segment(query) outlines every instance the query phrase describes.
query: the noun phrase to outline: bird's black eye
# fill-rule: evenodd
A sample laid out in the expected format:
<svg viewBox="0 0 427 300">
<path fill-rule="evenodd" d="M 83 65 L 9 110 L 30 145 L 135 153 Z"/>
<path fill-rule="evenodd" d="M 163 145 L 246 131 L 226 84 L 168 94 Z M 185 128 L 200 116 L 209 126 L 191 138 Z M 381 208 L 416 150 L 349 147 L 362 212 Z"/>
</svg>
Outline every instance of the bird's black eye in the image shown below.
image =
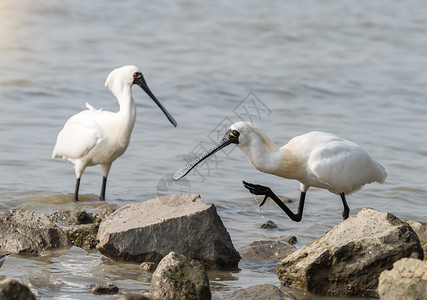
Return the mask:
<svg viewBox="0 0 427 300">
<path fill-rule="evenodd" d="M 138 79 L 142 77 L 142 73 L 138 72 L 134 73 L 133 77 L 136 79 Z"/>
</svg>

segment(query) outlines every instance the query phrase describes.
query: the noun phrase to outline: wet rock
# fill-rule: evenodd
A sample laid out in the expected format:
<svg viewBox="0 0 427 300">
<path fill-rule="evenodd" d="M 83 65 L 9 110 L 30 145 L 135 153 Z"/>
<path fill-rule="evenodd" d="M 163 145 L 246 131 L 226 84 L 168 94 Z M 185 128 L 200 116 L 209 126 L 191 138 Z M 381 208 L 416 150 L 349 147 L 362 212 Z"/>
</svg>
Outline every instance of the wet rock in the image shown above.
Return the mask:
<svg viewBox="0 0 427 300">
<path fill-rule="evenodd" d="M 118 300 L 150 300 L 149 298 L 143 295 L 130 293 L 129 294 L 125 294 L 119 297 Z"/>
<path fill-rule="evenodd" d="M 262 224 L 260 227 L 260 228 L 265 229 L 274 229 L 278 228 L 277 224 L 276 224 L 272 221 L 271 220 L 267 221 L 268 222 Z"/>
<path fill-rule="evenodd" d="M 281 240 L 283 240 L 283 241 L 288 243 L 289 244 L 294 245 L 297 241 L 297 237 L 293 236 L 288 236 L 286 237 L 282 237 Z"/>
<path fill-rule="evenodd" d="M 28 287 L 15 280 L 11 279 L 5 279 L 1 281 L 0 282 L 0 299 L 4 299 L 25 300 L 35 300 L 36 298 L 35 296 Z"/>
<path fill-rule="evenodd" d="M 114 207 L 104 207 L 94 212 L 78 211 L 58 211 L 48 216 L 53 222 L 57 223 L 70 239 L 75 246 L 88 250 L 95 248 L 97 243 L 96 236 L 98 232 L 99 225 L 103 218 L 114 212 Z"/>
<path fill-rule="evenodd" d="M 0 267 L 1 267 L 7 258 L 7 256 L 8 258 L 10 254 L 1 254 L 0 257 Z"/>
<path fill-rule="evenodd" d="M 378 292 L 381 299 L 392 300 L 403 300 L 422 299 L 426 299 L 427 295 L 427 262 L 416 259 L 408 258 L 403 258 L 393 264 L 393 269 L 389 271 L 383 271 L 379 278 Z"/>
<path fill-rule="evenodd" d="M 142 203 L 127 205 L 119 209 L 102 221 L 97 237 L 100 242 L 97 247 L 101 253 L 115 260 L 124 261 L 132 261 L 140 263 L 144 261 L 157 263 L 166 255 L 173 250 L 190 258 L 200 260 L 206 267 L 216 269 L 236 269 L 240 258 L 233 245 L 229 235 L 216 211 L 215 205 L 201 202 L 200 195 L 178 194 L 155 198 Z"/>
<path fill-rule="evenodd" d="M 150 299 L 155 300 L 199 300 L 206 300 L 211 299 L 211 295 L 208 277 L 203 265 L 199 261 L 189 259 L 183 255 L 172 252 L 162 259 L 152 277 L 150 285 Z"/>
<path fill-rule="evenodd" d="M 151 262 L 144 262 L 140 264 L 140 268 L 143 270 L 150 272 L 154 272 L 156 269 L 158 265 L 158 264 Z"/>
<path fill-rule="evenodd" d="M 61 226 L 81 225 L 84 224 L 101 223 L 102 219 L 114 212 L 113 206 L 107 206 L 109 207 L 104 207 L 98 210 L 93 212 L 89 212 L 80 210 L 77 211 L 73 210 L 63 210 L 49 215 L 49 218 L 54 222 Z"/>
<path fill-rule="evenodd" d="M 109 283 L 105 285 L 94 285 L 96 284 L 90 285 L 90 288 L 93 294 L 97 295 L 112 294 L 116 294 L 119 292 L 119 288 L 116 285 Z"/>
<path fill-rule="evenodd" d="M 413 229 L 419 238 L 424 252 L 424 260 L 427 260 L 427 223 L 423 223 L 414 221 L 406 221 Z"/>
<path fill-rule="evenodd" d="M 36 212 L 21 210 L 11 210 L 0 215 L 0 250 L 15 253 L 22 254 L 43 255 L 46 251 L 55 249 L 71 247 L 71 242 L 65 233 L 44 214 Z"/>
<path fill-rule="evenodd" d="M 67 226 L 93 223 L 93 216 L 85 211 L 72 211 L 68 210 L 66 211 L 62 211 L 56 212 L 48 216 L 51 220 L 59 225 Z"/>
<path fill-rule="evenodd" d="M 88 224 L 84 225 L 78 225 L 72 226 L 68 228 L 63 228 L 64 232 L 65 232 L 72 242 L 74 246 L 82 248 L 88 250 L 96 248 L 97 242 L 96 237 L 99 228 L 99 224 Z"/>
<path fill-rule="evenodd" d="M 239 252 L 242 258 L 248 260 L 256 261 L 279 260 L 284 258 L 294 251 L 296 251 L 296 247 L 279 241 L 274 241 L 268 240 L 266 241 L 256 241 L 246 246 L 239 248 Z"/>
<path fill-rule="evenodd" d="M 273 285 L 269 284 L 264 284 L 260 285 L 254 286 L 244 289 L 240 289 L 233 292 L 227 293 L 223 299 L 236 300 L 245 300 L 249 299 L 254 300 L 296 300 L 296 298 L 293 294 L 284 292 L 277 287 Z"/>
<path fill-rule="evenodd" d="M 292 253 L 277 264 L 276 272 L 283 285 L 301 288 L 317 294 L 349 295 L 378 297 L 377 289 L 378 278 L 382 271 L 392 268 L 394 262 L 404 257 L 413 257 L 422 259 L 423 253 L 418 237 L 409 225 L 391 214 L 366 208 L 360 211 L 356 216 L 351 217 L 328 231 L 322 237 Z"/>
</svg>

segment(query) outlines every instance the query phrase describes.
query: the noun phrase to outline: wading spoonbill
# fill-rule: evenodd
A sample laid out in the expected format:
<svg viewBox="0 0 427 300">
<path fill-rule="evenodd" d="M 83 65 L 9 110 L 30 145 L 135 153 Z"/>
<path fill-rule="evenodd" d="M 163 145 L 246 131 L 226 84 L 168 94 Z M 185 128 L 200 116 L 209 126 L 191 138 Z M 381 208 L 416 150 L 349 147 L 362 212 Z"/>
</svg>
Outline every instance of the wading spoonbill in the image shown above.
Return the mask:
<svg viewBox="0 0 427 300">
<path fill-rule="evenodd" d="M 311 132 L 293 138 L 285 145 L 279 149 L 274 143 L 257 125 L 244 122 L 237 122 L 231 126 L 219 144 L 174 174 L 174 180 L 178 180 L 184 176 L 203 160 L 228 145 L 235 144 L 246 156 L 252 165 L 259 171 L 290 179 L 295 179 L 299 181 L 301 191 L 298 212 L 294 213 L 277 197 L 269 187 L 243 182 L 244 186 L 253 194 L 265 196 L 260 206 L 264 204 L 268 197 L 277 203 L 286 214 L 294 221 L 299 222 L 302 218 L 306 192 L 311 187 L 316 187 L 326 189 L 335 194 L 340 195 L 344 208 L 342 215 L 343 219 L 347 219 L 350 212 L 345 196 L 360 189 L 365 184 L 375 182 L 384 183 L 387 175 L 383 166 L 371 158 L 365 150 L 353 142 L 341 138 L 329 133 L 319 132 Z"/>
<path fill-rule="evenodd" d="M 73 163 L 77 180 L 76 181 L 74 198 L 78 201 L 78 196 L 81 176 L 87 166 L 101 165 L 103 178 L 100 199 L 105 201 L 105 194 L 107 178 L 113 161 L 122 155 L 127 149 L 136 118 L 136 110 L 131 87 L 135 84 L 141 87 L 148 95 L 159 107 L 175 127 L 178 125 L 174 119 L 158 100 L 150 90 L 139 68 L 135 66 L 129 65 L 114 69 L 107 77 L 105 84 L 117 99 L 120 107 L 119 112 L 113 112 L 98 110 L 86 103 L 87 109 L 69 118 L 58 135 L 55 147 L 52 154 L 52 158 L 60 158 Z"/>
</svg>

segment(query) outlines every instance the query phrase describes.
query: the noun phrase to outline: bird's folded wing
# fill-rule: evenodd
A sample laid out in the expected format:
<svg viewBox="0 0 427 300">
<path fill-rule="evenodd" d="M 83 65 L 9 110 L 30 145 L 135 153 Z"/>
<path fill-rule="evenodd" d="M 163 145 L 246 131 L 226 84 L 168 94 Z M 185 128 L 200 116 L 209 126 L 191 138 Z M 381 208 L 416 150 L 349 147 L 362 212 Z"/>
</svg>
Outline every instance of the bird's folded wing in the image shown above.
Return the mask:
<svg viewBox="0 0 427 300">
<path fill-rule="evenodd" d="M 86 118 L 84 112 L 76 115 L 69 119 L 58 135 L 56 144 L 53 153 L 53 158 L 74 159 L 81 158 L 87 154 L 101 139 L 97 123 L 90 118 Z"/>
<path fill-rule="evenodd" d="M 344 192 L 347 194 L 355 191 L 365 184 L 378 181 L 378 165 L 363 149 L 349 142 L 347 144 L 341 143 L 337 145 L 331 145 L 313 153 L 310 158 L 307 165 L 313 174 L 323 182 L 328 184 L 337 192 Z"/>
</svg>

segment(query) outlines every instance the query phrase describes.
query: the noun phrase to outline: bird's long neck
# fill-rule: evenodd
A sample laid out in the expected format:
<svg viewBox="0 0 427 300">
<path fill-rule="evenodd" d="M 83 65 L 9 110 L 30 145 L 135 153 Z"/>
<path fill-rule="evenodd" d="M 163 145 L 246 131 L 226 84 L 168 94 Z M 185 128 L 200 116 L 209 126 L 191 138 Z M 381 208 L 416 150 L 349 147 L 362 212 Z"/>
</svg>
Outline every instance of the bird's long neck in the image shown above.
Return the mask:
<svg viewBox="0 0 427 300">
<path fill-rule="evenodd" d="M 135 104 L 132 97 L 132 93 L 131 86 L 124 86 L 117 88 L 113 93 L 116 97 L 120 107 L 120 109 L 118 113 L 125 119 L 132 122 L 132 126 L 135 121 L 136 111 Z"/>
<path fill-rule="evenodd" d="M 131 86 L 123 85 L 125 86 L 115 86 L 114 90 L 111 90 L 116 97 L 118 101 L 120 108 L 117 114 L 121 121 L 123 126 L 122 131 L 123 136 L 130 136 L 132 132 L 135 123 L 136 115 L 136 109 L 135 104 L 132 97 L 132 93 Z"/>
<path fill-rule="evenodd" d="M 248 144 L 247 142 L 243 147 L 238 145 L 241 150 L 256 169 L 262 172 L 271 174 L 287 178 L 296 178 L 297 176 L 296 172 L 298 163 L 294 155 L 287 149 L 283 148 L 279 149 L 272 141 L 270 138 L 263 133 L 251 134 Z"/>
</svg>

